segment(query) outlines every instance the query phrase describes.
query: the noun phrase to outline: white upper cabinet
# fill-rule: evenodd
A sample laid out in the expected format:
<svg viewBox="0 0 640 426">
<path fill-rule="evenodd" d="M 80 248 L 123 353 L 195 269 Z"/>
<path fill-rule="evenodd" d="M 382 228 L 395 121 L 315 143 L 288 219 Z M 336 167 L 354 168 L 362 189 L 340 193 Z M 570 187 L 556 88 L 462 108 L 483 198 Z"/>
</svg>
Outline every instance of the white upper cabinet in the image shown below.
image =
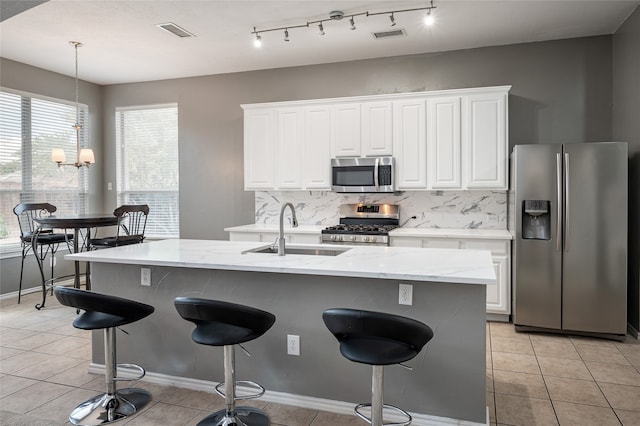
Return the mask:
<svg viewBox="0 0 640 426">
<path fill-rule="evenodd" d="M 508 190 L 508 93 L 511 86 L 493 87 L 382 95 L 245 105 L 244 140 L 245 190 L 275 189 L 290 190 L 320 189 L 327 190 L 331 187 L 331 157 L 393 156 L 395 160 L 395 187 L 399 190 Z"/>
<path fill-rule="evenodd" d="M 361 156 L 361 110 L 360 103 L 352 103 L 350 104 L 337 104 L 332 107 L 332 140 L 331 138 L 332 153 L 334 157 L 357 157 Z"/>
<path fill-rule="evenodd" d="M 460 118 L 461 98 L 457 97 L 431 98 L 427 99 L 428 121 L 428 160 L 429 189 L 458 189 L 462 188 L 461 171 L 461 122 Z"/>
<path fill-rule="evenodd" d="M 361 149 L 362 156 L 387 156 L 391 155 L 393 151 L 392 144 L 393 140 L 392 125 L 392 101 L 384 101 L 382 102 L 362 102 L 361 107 L 362 130 Z"/>
<path fill-rule="evenodd" d="M 330 164 L 331 156 L 331 142 L 332 119 L 330 106 L 314 106 L 305 108 L 305 125 L 304 150 L 302 166 L 303 187 L 307 189 L 330 189 L 331 185 L 331 168 Z"/>
<path fill-rule="evenodd" d="M 395 167 L 396 173 L 395 182 L 397 190 L 412 189 L 425 189 L 427 185 L 427 143 L 425 127 L 425 99 L 412 99 L 410 100 L 399 100 L 393 102 L 393 151 L 395 159 Z"/>
<path fill-rule="evenodd" d="M 276 110 L 277 122 L 276 134 L 278 162 L 277 163 L 277 175 L 278 177 L 277 188 L 286 189 L 302 189 L 302 176 L 305 142 L 305 133 L 304 110 L 298 106 L 294 108 L 284 108 Z"/>
<path fill-rule="evenodd" d="M 492 93 L 480 94 L 471 94 L 463 98 L 463 116 L 462 120 L 463 138 L 462 146 L 465 153 L 465 186 L 469 189 L 508 189 L 507 174 L 508 145 L 507 138 L 508 131 L 507 114 L 507 95 L 506 91 Z"/>
<path fill-rule="evenodd" d="M 275 187 L 276 154 L 275 135 L 275 120 L 274 111 L 270 109 L 255 110 L 245 111 L 244 120 L 244 172 L 245 180 L 244 185 L 246 190 L 259 189 L 271 189 Z"/>
</svg>

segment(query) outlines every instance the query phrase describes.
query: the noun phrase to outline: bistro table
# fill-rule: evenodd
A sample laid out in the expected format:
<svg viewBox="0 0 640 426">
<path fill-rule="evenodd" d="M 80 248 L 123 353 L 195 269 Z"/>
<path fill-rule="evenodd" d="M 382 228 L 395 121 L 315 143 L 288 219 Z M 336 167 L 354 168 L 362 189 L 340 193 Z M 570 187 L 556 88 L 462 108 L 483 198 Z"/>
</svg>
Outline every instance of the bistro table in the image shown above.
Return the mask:
<svg viewBox="0 0 640 426">
<path fill-rule="evenodd" d="M 96 214 L 87 214 L 56 216 L 47 216 L 33 219 L 40 226 L 32 239 L 33 249 L 36 250 L 37 239 L 37 235 L 41 230 L 54 228 L 59 229 L 74 229 L 73 249 L 74 253 L 78 253 L 88 248 L 92 228 L 115 226 L 118 224 L 118 218 L 111 213 L 100 213 Z M 45 278 L 42 262 L 38 259 L 38 264 L 42 278 L 43 296 L 42 303 L 35 306 L 37 310 L 43 309 L 46 300 L 47 286 L 47 281 Z M 75 260 L 74 288 L 80 288 L 80 270 L 79 261 Z M 86 272 L 86 289 L 90 290 L 91 286 L 90 277 L 90 267 L 87 263 Z M 86 229 L 86 235 L 82 243 L 79 242 L 82 229 Z M 51 283 L 56 279 L 52 276 Z"/>
</svg>

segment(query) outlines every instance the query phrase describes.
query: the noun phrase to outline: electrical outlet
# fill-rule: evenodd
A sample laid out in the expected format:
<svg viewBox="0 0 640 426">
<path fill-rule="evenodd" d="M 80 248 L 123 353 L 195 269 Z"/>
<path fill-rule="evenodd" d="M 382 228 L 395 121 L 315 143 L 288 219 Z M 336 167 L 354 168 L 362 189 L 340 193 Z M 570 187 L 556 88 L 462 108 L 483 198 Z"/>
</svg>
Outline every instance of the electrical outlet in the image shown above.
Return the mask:
<svg viewBox="0 0 640 426">
<path fill-rule="evenodd" d="M 107 190 L 110 191 L 114 188 L 113 187 L 112 182 L 108 182 L 107 185 Z"/>
<path fill-rule="evenodd" d="M 410 284 L 404 284 L 400 283 L 399 286 L 399 304 L 406 305 L 412 305 L 412 298 L 413 286 Z"/>
<path fill-rule="evenodd" d="M 287 335 L 287 353 L 288 355 L 292 355 L 299 356 L 300 354 L 300 337 L 297 335 Z"/>
<path fill-rule="evenodd" d="M 151 269 L 149 268 L 141 268 L 141 285 L 144 286 L 151 286 Z"/>
</svg>

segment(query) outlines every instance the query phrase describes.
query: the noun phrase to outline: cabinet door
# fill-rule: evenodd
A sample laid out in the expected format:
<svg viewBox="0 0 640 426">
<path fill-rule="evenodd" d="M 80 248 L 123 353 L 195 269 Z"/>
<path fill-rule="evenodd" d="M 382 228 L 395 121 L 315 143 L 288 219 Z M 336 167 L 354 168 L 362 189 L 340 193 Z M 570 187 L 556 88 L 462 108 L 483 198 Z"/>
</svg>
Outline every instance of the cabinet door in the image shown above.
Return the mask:
<svg viewBox="0 0 640 426">
<path fill-rule="evenodd" d="M 278 149 L 278 163 L 277 161 L 278 178 L 277 187 L 280 189 L 302 189 L 302 183 L 303 154 L 304 140 L 304 110 L 301 108 L 287 108 L 277 110 L 277 126 L 276 137 Z"/>
<path fill-rule="evenodd" d="M 361 105 L 362 127 L 362 156 L 387 156 L 392 154 L 392 136 L 392 102 L 366 102 Z"/>
<path fill-rule="evenodd" d="M 493 256 L 493 261 L 496 277 L 496 285 L 487 285 L 486 301 L 488 313 L 503 314 L 510 314 L 510 283 L 509 278 L 510 274 L 509 261 L 507 256 Z"/>
<path fill-rule="evenodd" d="M 316 107 L 308 107 L 305 111 L 305 130 L 303 162 L 303 189 L 330 189 L 331 185 L 331 131 L 332 127 L 331 110 L 329 106 L 318 106 Z"/>
<path fill-rule="evenodd" d="M 428 143 L 428 183 L 430 189 L 458 189 L 462 187 L 461 173 L 460 104 L 460 97 L 449 97 L 445 98 L 427 99 L 428 121 Z"/>
<path fill-rule="evenodd" d="M 332 107 L 332 155 L 338 157 L 361 156 L 361 113 L 360 104 L 339 104 Z"/>
<path fill-rule="evenodd" d="M 393 105 L 393 151 L 396 163 L 396 189 L 427 189 L 427 141 L 425 131 L 425 100 L 419 99 L 417 100 L 395 101 Z"/>
<path fill-rule="evenodd" d="M 274 114 L 272 109 L 264 110 L 250 110 L 245 112 L 244 117 L 244 172 L 245 180 L 244 185 L 246 190 L 259 189 L 275 189 L 275 183 L 276 145 L 275 143 Z"/>
<path fill-rule="evenodd" d="M 507 123 L 506 119 L 507 109 L 507 93 L 498 93 L 496 94 L 470 95 L 465 98 L 463 125 L 464 132 L 463 143 L 466 161 L 466 187 L 470 189 L 476 188 L 489 189 L 507 189 Z"/>
</svg>

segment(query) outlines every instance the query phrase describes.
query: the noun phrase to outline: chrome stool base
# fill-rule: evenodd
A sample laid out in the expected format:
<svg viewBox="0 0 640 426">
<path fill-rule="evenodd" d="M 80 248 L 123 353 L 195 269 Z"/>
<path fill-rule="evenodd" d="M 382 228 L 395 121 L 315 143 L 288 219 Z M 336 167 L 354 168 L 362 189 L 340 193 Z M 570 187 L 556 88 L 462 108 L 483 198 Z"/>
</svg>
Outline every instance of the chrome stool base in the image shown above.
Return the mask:
<svg viewBox="0 0 640 426">
<path fill-rule="evenodd" d="M 84 402 L 75 408 L 70 415 L 69 420 L 73 425 L 94 426 L 108 424 L 129 417 L 141 410 L 151 399 L 151 394 L 145 390 L 137 388 L 127 388 L 118 390 L 113 394 L 106 393 L 99 395 Z"/>
<path fill-rule="evenodd" d="M 237 407 L 235 415 L 228 415 L 226 410 L 221 410 L 210 415 L 205 418 L 198 423 L 197 426 L 266 426 L 270 425 L 270 418 L 262 411 L 252 407 Z"/>
</svg>

